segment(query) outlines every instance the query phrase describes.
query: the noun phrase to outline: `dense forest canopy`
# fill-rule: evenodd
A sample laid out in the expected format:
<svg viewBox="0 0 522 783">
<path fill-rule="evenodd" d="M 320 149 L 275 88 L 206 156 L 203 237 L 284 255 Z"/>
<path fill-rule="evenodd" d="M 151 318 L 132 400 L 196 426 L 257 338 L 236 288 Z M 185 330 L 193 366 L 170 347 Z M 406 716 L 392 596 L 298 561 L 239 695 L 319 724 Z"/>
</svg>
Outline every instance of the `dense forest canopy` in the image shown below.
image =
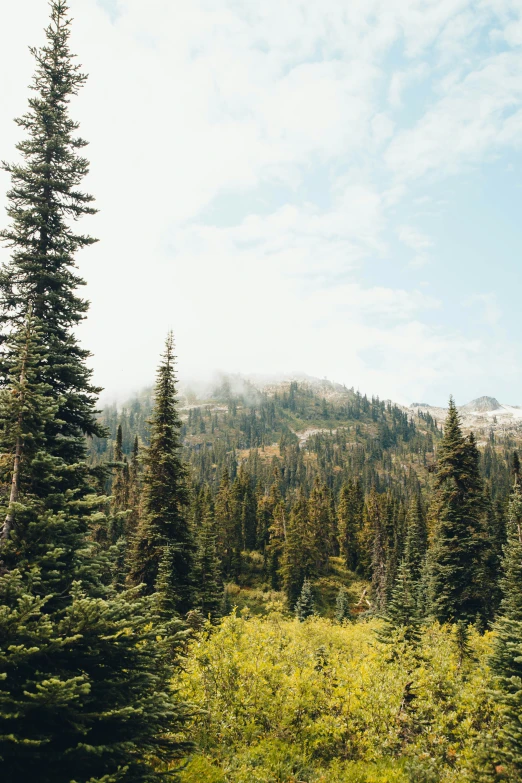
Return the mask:
<svg viewBox="0 0 522 783">
<path fill-rule="evenodd" d="M 5 783 L 148 783 L 171 779 L 187 783 L 410 782 L 520 780 L 522 773 L 522 489 L 517 433 L 490 430 L 483 441 L 465 430 L 452 398 L 443 428 L 427 410 L 410 410 L 326 381 L 291 381 L 259 387 L 246 380 L 224 377 L 204 398 L 177 386 L 174 334 L 167 334 L 154 385 L 125 404 L 96 411 L 98 394 L 75 330 L 88 311 L 76 269 L 76 254 L 95 240 L 76 231 L 76 220 L 93 214 L 93 198 L 80 189 L 89 167 L 69 103 L 86 81 L 69 48 L 71 18 L 63 0 L 52 0 L 45 46 L 33 50 L 36 66 L 28 112 L 17 121 L 25 136 L 18 146 L 21 162 L 5 166 L 13 181 L 8 196 L 8 228 L 1 233 L 11 253 L 0 274 L 1 327 L 0 466 L 2 528 L 0 538 L 0 770 Z"/>
</svg>

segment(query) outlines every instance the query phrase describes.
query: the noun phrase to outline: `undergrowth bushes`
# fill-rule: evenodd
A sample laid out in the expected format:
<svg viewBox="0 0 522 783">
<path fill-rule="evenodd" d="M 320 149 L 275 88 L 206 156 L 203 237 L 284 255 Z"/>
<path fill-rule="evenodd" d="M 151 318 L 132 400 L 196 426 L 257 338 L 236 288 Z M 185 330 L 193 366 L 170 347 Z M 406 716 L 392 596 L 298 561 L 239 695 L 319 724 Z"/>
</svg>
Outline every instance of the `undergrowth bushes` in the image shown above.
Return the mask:
<svg viewBox="0 0 522 783">
<path fill-rule="evenodd" d="M 486 734 L 494 731 L 499 718 L 489 694 L 489 673 L 486 662 L 491 638 L 469 629 L 469 639 L 464 655 L 450 627 L 433 625 L 425 629 L 420 647 L 413 650 L 398 634 L 393 644 L 380 644 L 375 637 L 378 621 L 341 625 L 315 616 L 302 624 L 275 611 L 263 619 L 244 613 L 227 617 L 217 629 L 206 628 L 194 642 L 180 685 L 182 696 L 204 710 L 195 731 L 199 750 L 182 775 L 183 783 L 391 783 L 478 780 L 472 766 Z"/>
</svg>

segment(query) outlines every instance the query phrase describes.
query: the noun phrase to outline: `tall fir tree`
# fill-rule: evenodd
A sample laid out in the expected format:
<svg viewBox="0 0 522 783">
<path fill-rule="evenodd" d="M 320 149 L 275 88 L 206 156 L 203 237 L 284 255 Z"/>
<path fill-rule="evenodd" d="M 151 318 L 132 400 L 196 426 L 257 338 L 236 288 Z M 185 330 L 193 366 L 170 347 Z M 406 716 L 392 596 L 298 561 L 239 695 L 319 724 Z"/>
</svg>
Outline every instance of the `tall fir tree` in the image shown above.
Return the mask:
<svg viewBox="0 0 522 783">
<path fill-rule="evenodd" d="M 139 453 L 139 442 L 137 434 L 133 442 L 133 446 L 129 468 L 129 513 L 127 517 L 127 536 L 130 542 L 137 528 L 140 516 L 141 500 L 141 469 Z"/>
<path fill-rule="evenodd" d="M 157 374 L 154 405 L 150 424 L 151 428 L 150 445 L 145 454 L 143 481 L 143 512 L 133 545 L 129 576 L 132 583 L 145 585 L 145 591 L 151 593 L 155 590 L 161 566 L 163 591 L 168 591 L 178 612 L 184 613 L 191 608 L 193 596 L 193 566 L 195 545 L 188 515 L 189 498 L 187 470 L 180 456 L 181 441 L 180 436 L 181 422 L 177 408 L 174 347 L 173 334 L 169 333 L 166 340 L 165 349 Z M 171 573 L 164 572 L 168 566 Z"/>
<path fill-rule="evenodd" d="M 503 713 L 500 736 L 500 749 L 502 757 L 513 770 L 513 780 L 518 780 L 522 774 L 522 571 L 522 493 L 518 475 L 516 474 L 515 485 L 509 506 L 507 540 L 504 550 L 503 571 L 501 586 L 503 597 L 500 609 L 500 615 L 494 626 L 494 645 L 490 665 L 497 680 L 496 700 L 499 704 Z"/>
<path fill-rule="evenodd" d="M 441 622 L 462 620 L 473 624 L 479 616 L 484 622 L 488 617 L 486 573 L 486 563 L 489 551 L 489 544 L 485 527 L 483 484 L 479 469 L 479 455 L 473 436 L 466 438 L 462 433 L 459 416 L 454 401 L 450 399 L 449 410 L 438 455 L 435 502 L 436 514 L 436 524 L 429 556 L 429 601 L 431 614 Z"/>
<path fill-rule="evenodd" d="M 404 550 L 404 561 L 411 579 L 413 583 L 419 584 L 423 573 L 427 549 L 427 527 L 420 496 L 416 493 L 412 498 L 409 507 L 406 522 L 406 532 Z"/>
<path fill-rule="evenodd" d="M 351 611 L 351 605 L 349 593 L 344 585 L 340 586 L 336 599 L 335 612 L 335 619 L 340 623 L 350 620 L 352 618 Z"/>
<path fill-rule="evenodd" d="M 49 388 L 47 393 L 59 406 L 58 414 L 46 424 L 46 441 L 49 454 L 62 458 L 68 465 L 83 460 L 85 455 L 85 435 L 102 435 L 96 416 L 96 398 L 99 390 L 91 384 L 91 372 L 85 364 L 90 354 L 79 345 L 74 331 L 88 309 L 88 302 L 78 297 L 77 288 L 85 283 L 76 272 L 75 253 L 96 240 L 74 231 L 74 222 L 84 215 L 93 214 L 92 197 L 80 190 L 81 183 L 89 168 L 88 162 L 80 153 L 87 143 L 76 135 L 79 125 L 69 117 L 69 104 L 86 80 L 69 49 L 70 26 L 65 1 L 56 0 L 51 3 L 51 22 L 46 31 L 47 44 L 40 49 L 30 49 L 36 61 L 36 71 L 31 88 L 34 94 L 29 101 L 29 111 L 15 122 L 28 136 L 17 145 L 23 163 L 5 165 L 4 169 L 11 175 L 12 186 L 8 194 L 8 213 L 11 223 L 0 235 L 10 249 L 10 259 L 0 271 L 0 323 L 8 327 L 24 323 L 30 310 L 39 324 L 44 357 L 39 366 L 40 380 Z M 70 476 L 71 483 L 77 492 L 78 476 Z M 60 479 L 67 484 L 68 477 L 65 472 Z"/>
<path fill-rule="evenodd" d="M 22 495 L 31 490 L 32 477 L 25 468 L 43 449 L 45 441 L 45 426 L 56 413 L 57 407 L 47 395 L 48 386 L 39 381 L 39 368 L 43 353 L 38 326 L 30 310 L 26 321 L 12 333 L 7 343 L 9 350 L 6 366 L 8 386 L 0 392 L 0 444 L 6 459 L 4 465 L 7 470 L 6 479 L 10 477 L 10 490 L 7 508 L 0 535 L 0 550 L 5 556 L 10 540 L 18 537 L 20 544 L 23 538 L 21 529 L 22 521 L 17 505 Z"/>
<path fill-rule="evenodd" d="M 214 514 L 212 504 L 212 498 L 207 494 L 204 504 L 202 523 L 197 533 L 197 549 L 195 561 L 195 574 L 196 596 L 195 604 L 205 618 L 209 616 L 213 619 L 219 617 L 221 604 L 223 596 L 223 585 L 220 562 L 217 550 L 217 539 Z"/>
<path fill-rule="evenodd" d="M 6 567 L 30 563 L 41 567 L 42 589 L 59 594 L 67 590 L 80 564 L 74 555 L 87 531 L 91 512 L 92 478 L 85 462 L 85 435 L 104 435 L 96 419 L 96 388 L 90 383 L 91 371 L 85 366 L 89 352 L 80 347 L 73 330 L 84 317 L 88 303 L 77 296 L 76 288 L 84 283 L 75 272 L 75 253 L 94 240 L 71 230 L 71 221 L 93 212 L 90 197 L 78 189 L 89 163 L 77 153 L 87 144 L 74 135 L 79 126 L 69 118 L 68 103 L 86 80 L 69 49 L 70 23 L 65 2 L 51 2 L 51 17 L 44 48 L 31 50 L 37 64 L 28 112 L 16 122 L 28 135 L 18 146 L 23 163 L 4 166 L 11 175 L 12 187 L 8 194 L 9 227 L 0 234 L 12 252 L 0 272 L 0 323 L 4 325 L 2 361 L 4 377 L 13 390 L 12 370 L 20 359 L 19 346 L 10 335 L 21 333 L 30 322 L 35 324 L 38 360 L 33 363 L 31 387 L 38 390 L 42 451 L 28 455 L 28 438 L 19 440 L 19 481 L 27 484 L 24 496 L 32 501 L 11 511 L 9 542 L 6 535 L 2 555 Z M 68 519 L 65 515 L 66 500 L 74 493 L 76 504 Z M 3 429 L 7 432 L 9 411 L 5 410 Z M 53 416 L 45 416 L 50 406 L 56 410 Z"/>
<path fill-rule="evenodd" d="M 351 480 L 341 487 L 337 514 L 338 518 L 339 544 L 341 556 L 344 558 L 346 565 L 349 570 L 355 571 L 358 565 L 359 557 L 357 536 L 362 524 L 362 518 L 364 502 L 359 483 Z"/>
<path fill-rule="evenodd" d="M 303 583 L 301 591 L 295 607 L 295 615 L 298 620 L 302 622 L 315 614 L 315 603 L 311 584 L 310 580 L 306 578 Z"/>
<path fill-rule="evenodd" d="M 290 607 L 294 605 L 300 594 L 305 579 L 314 574 L 315 558 L 313 537 L 309 531 L 306 499 L 300 492 L 291 511 L 288 522 L 286 539 L 281 564 L 281 573 L 284 590 Z"/>
<path fill-rule="evenodd" d="M 314 572 L 319 573 L 329 567 L 329 557 L 335 553 L 336 534 L 330 496 L 327 486 L 316 480 L 308 501 L 307 516 L 307 524 L 311 541 L 311 553 L 314 563 Z"/>
<path fill-rule="evenodd" d="M 123 452 L 123 437 L 121 424 L 118 424 L 117 433 L 114 451 L 114 475 L 112 489 L 113 502 L 112 503 L 113 511 L 118 512 L 125 511 L 128 506 L 129 483 L 128 468 L 125 471 L 125 462 Z"/>
<path fill-rule="evenodd" d="M 92 476 L 84 460 L 85 436 L 99 432 L 94 420 L 94 392 L 85 360 L 88 354 L 80 348 L 71 330 L 84 315 L 87 306 L 74 292 L 81 281 L 75 275 L 73 253 L 91 240 L 72 234 L 68 220 L 88 212 L 89 199 L 77 190 L 88 164 L 75 153 L 84 144 L 71 137 L 77 126 L 68 118 L 68 103 L 83 81 L 68 49 L 69 25 L 65 3 L 53 0 L 46 48 L 33 50 L 37 63 L 34 99 L 20 125 L 29 132 L 29 139 L 19 146 L 26 165 L 9 167 L 13 180 L 9 209 L 12 227 L 5 233 L 13 249 L 11 262 L 1 274 L 5 385 L 0 396 L 0 438 L 12 491 L 4 506 L 0 596 L 0 778 L 7 783 L 29 780 L 39 783 L 90 783 L 103 780 L 125 783 L 151 783 L 165 778 L 163 770 L 187 749 L 181 735 L 188 709 L 172 694 L 170 685 L 183 637 L 179 625 L 162 626 L 156 596 L 119 595 L 104 584 L 103 558 L 91 535 L 102 499 L 95 495 Z"/>
<path fill-rule="evenodd" d="M 383 613 L 384 627 L 380 629 L 377 635 L 380 641 L 390 644 L 395 644 L 399 636 L 409 644 L 415 646 L 420 642 L 421 634 L 421 618 L 418 605 L 417 594 L 417 584 L 412 578 L 409 568 L 404 559 L 399 566 L 397 577 L 390 598 Z"/>
<path fill-rule="evenodd" d="M 241 491 L 239 483 L 235 479 L 231 486 L 228 468 L 224 467 L 218 492 L 216 497 L 215 514 L 218 538 L 218 547 L 222 562 L 224 576 L 238 578 L 241 567 Z"/>
</svg>

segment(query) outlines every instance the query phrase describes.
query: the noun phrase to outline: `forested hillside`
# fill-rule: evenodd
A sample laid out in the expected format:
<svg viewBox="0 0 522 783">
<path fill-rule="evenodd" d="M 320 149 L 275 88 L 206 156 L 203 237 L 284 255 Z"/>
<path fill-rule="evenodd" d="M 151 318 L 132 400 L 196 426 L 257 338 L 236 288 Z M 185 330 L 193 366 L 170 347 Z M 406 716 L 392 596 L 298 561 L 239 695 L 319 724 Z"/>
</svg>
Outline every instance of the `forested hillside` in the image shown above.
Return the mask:
<svg viewBox="0 0 522 783">
<path fill-rule="evenodd" d="M 215 517 L 224 579 L 247 586 L 260 583 L 285 592 L 292 606 L 301 588 L 304 577 L 332 574 L 332 558 L 340 558 L 344 566 L 363 580 L 382 580 L 380 589 L 374 583 L 373 602 L 382 609 L 397 575 L 411 521 L 428 531 L 432 526 L 429 509 L 435 486 L 437 451 L 443 432 L 428 413 L 419 412 L 415 417 L 400 407 L 327 382 L 293 381 L 258 389 L 247 381 L 225 378 L 201 401 L 188 389 L 179 398 L 180 432 L 183 459 L 190 467 L 191 497 L 190 517 L 196 528 L 207 511 Z M 105 409 L 100 420 L 109 433 L 109 439 L 90 439 L 89 450 L 94 465 L 113 460 L 113 472 L 105 491 L 110 493 L 114 484 L 124 500 L 115 502 L 121 512 L 139 490 L 140 453 L 149 446 L 150 434 L 149 418 L 153 407 L 153 391 L 148 389 L 124 405 Z M 497 438 L 491 431 L 489 441 L 476 457 L 483 482 L 483 512 L 500 554 L 504 535 L 506 510 L 512 483 L 515 442 L 511 437 Z M 379 554 L 374 552 L 376 535 L 383 539 Z M 365 596 L 365 608 L 371 599 Z"/>
<path fill-rule="evenodd" d="M 93 198 L 80 188 L 89 167 L 69 104 L 86 80 L 69 47 L 71 21 L 64 1 L 52 0 L 44 47 L 32 50 L 36 66 L 28 112 L 17 121 L 25 137 L 18 145 L 19 163 L 5 166 L 13 184 L 7 195 L 9 226 L 1 234 L 10 254 L 0 273 L 0 677 L 0 779 L 6 783 L 332 783 L 476 783 L 522 779 L 522 476 L 515 431 L 489 431 L 479 444 L 464 428 L 452 399 L 442 428 L 426 409 L 414 412 L 328 382 L 294 381 L 260 388 L 236 377 L 224 378 L 203 399 L 188 388 L 178 394 L 174 335 L 170 332 L 159 355 L 155 385 L 122 406 L 97 411 L 98 393 L 76 330 L 88 311 L 76 265 L 77 254 L 96 240 L 76 230 L 76 221 L 94 214 Z"/>
</svg>

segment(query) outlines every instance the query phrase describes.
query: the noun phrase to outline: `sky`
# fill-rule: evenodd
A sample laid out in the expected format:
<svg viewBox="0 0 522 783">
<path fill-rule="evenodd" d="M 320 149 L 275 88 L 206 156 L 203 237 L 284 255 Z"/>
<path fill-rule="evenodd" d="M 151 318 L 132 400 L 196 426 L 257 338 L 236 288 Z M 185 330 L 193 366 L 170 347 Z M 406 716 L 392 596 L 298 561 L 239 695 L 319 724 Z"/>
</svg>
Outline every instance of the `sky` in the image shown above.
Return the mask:
<svg viewBox="0 0 522 783">
<path fill-rule="evenodd" d="M 105 388 L 105 397 L 124 396 L 152 382 L 167 330 L 174 329 L 181 379 L 204 378 L 216 371 L 267 375 L 307 373 L 403 403 L 420 402 L 443 405 L 451 392 L 459 405 L 484 394 L 522 406 L 521 268 L 522 250 L 522 0 L 230 0 L 69 0 L 74 23 L 71 45 L 90 80 L 70 108 L 80 125 L 92 166 L 84 187 L 95 196 L 99 213 L 82 221 L 81 228 L 101 240 L 77 257 L 92 308 L 78 334 L 91 352 L 96 382 Z M 15 143 L 22 138 L 13 118 L 25 112 L 34 63 L 27 47 L 42 45 L 48 9 L 44 0 L 21 0 L 0 4 L 0 159 L 16 161 Z M 4 208 L 9 178 L 0 173 L 0 226 L 7 225 Z"/>
</svg>

